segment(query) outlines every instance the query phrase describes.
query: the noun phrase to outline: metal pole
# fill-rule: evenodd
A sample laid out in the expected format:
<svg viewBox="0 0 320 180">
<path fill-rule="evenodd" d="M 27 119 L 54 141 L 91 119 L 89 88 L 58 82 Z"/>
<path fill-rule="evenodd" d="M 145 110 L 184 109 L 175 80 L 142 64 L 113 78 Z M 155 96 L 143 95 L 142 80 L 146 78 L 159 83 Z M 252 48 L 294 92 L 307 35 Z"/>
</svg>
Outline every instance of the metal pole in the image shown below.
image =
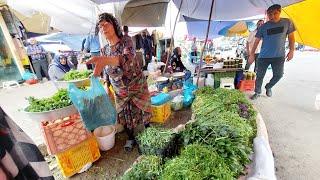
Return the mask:
<svg viewBox="0 0 320 180">
<path fill-rule="evenodd" d="M 210 14 L 209 16 L 207 29 L 205 41 L 201 52 L 199 65 L 198 70 L 197 77 L 198 75 L 197 80 L 197 87 L 198 85 L 199 80 L 200 76 L 200 73 L 202 64 L 202 60 L 204 51 L 207 41 L 210 28 L 212 13 L 214 4 L 214 0 L 212 0 L 212 2 L 210 10 Z"/>
</svg>

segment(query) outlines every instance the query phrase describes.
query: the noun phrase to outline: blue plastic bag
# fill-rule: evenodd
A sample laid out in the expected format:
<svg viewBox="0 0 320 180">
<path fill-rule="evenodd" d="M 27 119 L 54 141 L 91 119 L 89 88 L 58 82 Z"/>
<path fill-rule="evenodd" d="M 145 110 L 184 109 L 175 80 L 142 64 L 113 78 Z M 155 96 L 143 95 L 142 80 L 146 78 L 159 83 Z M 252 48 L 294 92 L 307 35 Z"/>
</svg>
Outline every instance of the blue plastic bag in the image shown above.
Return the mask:
<svg viewBox="0 0 320 180">
<path fill-rule="evenodd" d="M 73 83 L 69 83 L 69 90 L 68 88 L 70 98 L 73 103 L 78 110 L 84 123 L 86 128 L 90 131 L 96 129 L 97 127 L 115 124 L 117 116 L 116 110 L 112 104 L 105 90 L 97 78 L 91 76 L 91 87 L 86 91 L 78 89 Z"/>
<path fill-rule="evenodd" d="M 188 80 L 184 82 L 183 91 L 183 106 L 185 107 L 189 107 L 192 103 L 195 97 L 193 93 L 197 88 L 192 82 L 190 78 L 189 80 Z"/>
<path fill-rule="evenodd" d="M 26 81 L 26 80 L 35 79 L 36 79 L 36 75 L 28 71 L 27 70 L 24 74 L 23 72 L 22 79 Z"/>
<path fill-rule="evenodd" d="M 169 94 L 165 93 L 161 93 L 155 96 L 151 97 L 151 104 L 154 105 L 160 105 L 164 104 L 169 101 L 171 100 L 171 96 Z"/>
</svg>

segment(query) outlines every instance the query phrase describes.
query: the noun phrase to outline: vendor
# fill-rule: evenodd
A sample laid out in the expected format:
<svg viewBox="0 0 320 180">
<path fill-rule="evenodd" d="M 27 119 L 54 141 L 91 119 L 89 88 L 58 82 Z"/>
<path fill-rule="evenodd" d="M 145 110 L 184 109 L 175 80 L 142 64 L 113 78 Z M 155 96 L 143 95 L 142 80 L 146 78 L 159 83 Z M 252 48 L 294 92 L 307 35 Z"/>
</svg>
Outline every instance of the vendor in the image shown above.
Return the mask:
<svg viewBox="0 0 320 180">
<path fill-rule="evenodd" d="M 192 58 L 191 56 L 191 62 L 194 63 L 196 61 L 197 53 L 196 36 L 195 38 L 194 36 L 193 41 L 191 45 L 191 54 Z"/>
<path fill-rule="evenodd" d="M 52 81 L 63 79 L 65 73 L 69 72 L 73 66 L 71 62 L 69 61 L 65 55 L 60 54 L 60 55 L 55 56 L 54 61 L 49 65 L 49 69 L 48 72 L 51 80 L 54 80 Z"/>
<path fill-rule="evenodd" d="M 186 69 L 181 60 L 181 49 L 180 47 L 176 47 L 173 51 L 173 54 L 170 59 L 170 64 L 173 71 L 174 72 L 182 72 Z"/>
<path fill-rule="evenodd" d="M 110 46 L 106 46 L 104 52 L 103 56 L 96 56 L 91 58 L 87 63 L 95 64 L 94 75 L 98 76 L 106 65 L 106 71 L 109 76 L 109 79 L 115 91 L 116 101 L 116 107 L 118 115 L 118 122 L 124 126 L 128 135 L 128 139 L 124 147 L 127 152 L 131 151 L 135 143 L 134 130 L 138 123 L 143 122 L 146 128 L 149 126 L 149 120 L 151 117 L 151 112 L 150 95 L 149 95 L 147 82 L 142 72 L 142 68 L 138 61 L 135 61 L 135 50 L 133 46 L 132 40 L 123 37 L 118 21 L 112 15 L 107 13 L 99 14 L 98 24 L 96 24 L 109 42 Z"/>
</svg>

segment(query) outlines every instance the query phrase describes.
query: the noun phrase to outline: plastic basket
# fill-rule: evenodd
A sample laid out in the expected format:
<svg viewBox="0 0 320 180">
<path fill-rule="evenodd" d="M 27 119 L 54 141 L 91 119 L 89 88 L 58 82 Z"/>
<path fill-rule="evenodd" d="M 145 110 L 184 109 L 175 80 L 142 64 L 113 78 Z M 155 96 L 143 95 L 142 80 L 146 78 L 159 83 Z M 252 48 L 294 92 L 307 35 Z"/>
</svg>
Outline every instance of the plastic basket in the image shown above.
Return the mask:
<svg viewBox="0 0 320 180">
<path fill-rule="evenodd" d="M 150 121 L 153 122 L 160 123 L 164 123 L 168 120 L 171 113 L 170 101 L 162 105 L 156 106 L 152 105 L 152 116 Z"/>
<path fill-rule="evenodd" d="M 221 77 L 222 78 L 235 78 L 236 72 L 234 71 L 232 72 L 215 72 L 214 75 L 214 88 L 219 88 L 220 86 Z"/>
<path fill-rule="evenodd" d="M 64 152 L 57 154 L 56 157 L 59 166 L 62 173 L 64 177 L 69 177 L 75 174 L 81 170 L 86 164 L 94 162 L 100 158 L 100 152 L 98 146 L 98 144 L 94 136 L 91 137 L 85 141 L 71 148 Z"/>
<path fill-rule="evenodd" d="M 70 116 L 63 119 L 59 119 L 52 122 L 49 121 L 41 123 L 41 127 L 47 147 L 49 153 L 53 155 L 59 153 L 68 149 L 84 141 L 90 137 L 91 137 L 91 133 L 86 130 L 78 114 L 77 114 Z"/>
<path fill-rule="evenodd" d="M 253 91 L 255 88 L 255 80 L 241 80 L 238 88 L 239 88 L 240 91 Z"/>
</svg>

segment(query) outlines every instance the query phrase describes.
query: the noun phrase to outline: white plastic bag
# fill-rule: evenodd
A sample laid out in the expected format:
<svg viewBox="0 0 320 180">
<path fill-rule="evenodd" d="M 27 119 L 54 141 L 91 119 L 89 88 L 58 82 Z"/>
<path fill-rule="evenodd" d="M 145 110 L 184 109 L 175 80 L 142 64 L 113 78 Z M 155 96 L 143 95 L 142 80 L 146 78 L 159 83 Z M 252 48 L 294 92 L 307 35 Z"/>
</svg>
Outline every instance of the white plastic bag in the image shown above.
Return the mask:
<svg viewBox="0 0 320 180">
<path fill-rule="evenodd" d="M 175 97 L 174 98 L 171 103 L 171 108 L 175 111 L 181 110 L 183 107 L 183 96 L 181 95 L 179 95 Z"/>
</svg>

